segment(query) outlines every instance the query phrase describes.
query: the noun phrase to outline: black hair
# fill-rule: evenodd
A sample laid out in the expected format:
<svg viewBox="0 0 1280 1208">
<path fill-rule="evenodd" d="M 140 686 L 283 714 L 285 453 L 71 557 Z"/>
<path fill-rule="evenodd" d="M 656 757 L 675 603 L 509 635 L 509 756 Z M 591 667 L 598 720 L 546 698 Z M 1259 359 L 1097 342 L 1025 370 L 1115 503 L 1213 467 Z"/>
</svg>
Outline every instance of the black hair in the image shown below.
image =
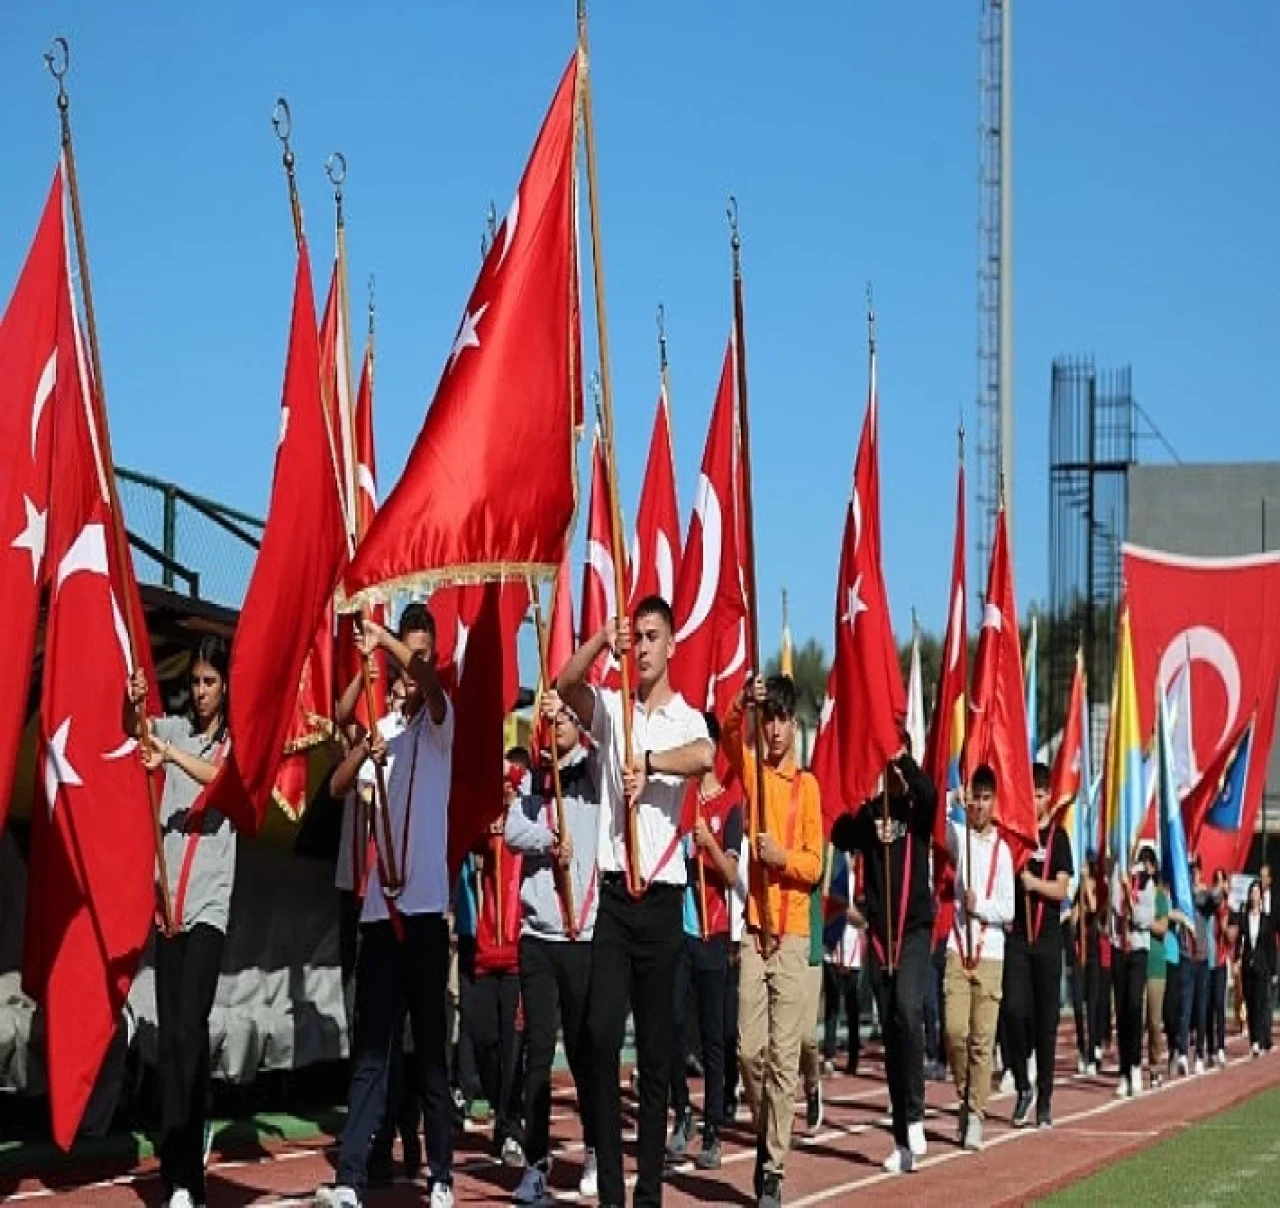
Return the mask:
<svg viewBox="0 0 1280 1208">
<path fill-rule="evenodd" d="M 712 711 L 703 712 L 704 721 L 708 732 L 708 736 L 713 745 L 718 746 L 721 734 L 721 728 L 718 719 Z"/>
<path fill-rule="evenodd" d="M 1048 791 L 1051 786 L 1051 773 L 1049 767 L 1042 762 L 1037 761 L 1033 765 L 1032 771 L 1034 790 L 1039 791 Z"/>
<path fill-rule="evenodd" d="M 794 683 L 790 676 L 780 674 L 769 676 L 765 683 L 765 697 L 762 708 L 764 717 L 782 718 L 789 719 L 794 717 L 796 709 L 796 691 Z"/>
<path fill-rule="evenodd" d="M 971 790 L 975 795 L 979 793 L 988 792 L 995 794 L 997 790 L 997 780 L 995 772 L 990 765 L 985 763 L 978 766 L 971 775 L 969 785 Z"/>
<path fill-rule="evenodd" d="M 531 770 L 532 766 L 532 761 L 529 752 L 525 747 L 517 745 L 508 749 L 505 754 L 505 758 L 508 762 L 519 765 L 526 770 Z"/>
<path fill-rule="evenodd" d="M 434 646 L 436 638 L 436 628 L 435 619 L 426 605 L 419 601 L 411 601 L 404 609 L 399 619 L 398 630 L 399 637 L 403 640 L 409 633 L 424 632 L 429 635 Z"/>
<path fill-rule="evenodd" d="M 230 678 L 229 673 L 230 645 L 226 638 L 218 634 L 209 633 L 202 636 L 192 651 L 189 664 L 189 674 L 194 671 L 196 664 L 202 662 L 213 668 L 223 681 L 223 697 L 218 727 L 214 737 L 214 743 L 221 742 L 226 735 L 230 701 Z M 190 694 L 188 709 L 190 720 L 195 724 L 194 694 Z"/>
<path fill-rule="evenodd" d="M 675 632 L 674 614 L 668 602 L 661 595 L 653 594 L 641 599 L 636 605 L 633 611 L 633 619 L 638 622 L 641 617 L 657 616 L 661 618 L 673 636 Z"/>
</svg>

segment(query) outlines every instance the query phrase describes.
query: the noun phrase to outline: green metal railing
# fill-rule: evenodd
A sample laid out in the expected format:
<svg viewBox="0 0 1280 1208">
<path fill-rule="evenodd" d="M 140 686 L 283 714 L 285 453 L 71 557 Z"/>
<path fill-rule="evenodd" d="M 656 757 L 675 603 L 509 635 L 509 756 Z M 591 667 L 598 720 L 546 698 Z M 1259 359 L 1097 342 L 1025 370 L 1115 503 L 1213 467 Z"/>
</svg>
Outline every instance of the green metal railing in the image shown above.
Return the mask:
<svg viewBox="0 0 1280 1208">
<path fill-rule="evenodd" d="M 263 521 L 244 512 L 199 495 L 176 484 L 118 466 L 115 474 L 138 579 L 175 591 L 180 583 L 187 595 L 237 609 L 241 605 L 261 539 Z"/>
</svg>

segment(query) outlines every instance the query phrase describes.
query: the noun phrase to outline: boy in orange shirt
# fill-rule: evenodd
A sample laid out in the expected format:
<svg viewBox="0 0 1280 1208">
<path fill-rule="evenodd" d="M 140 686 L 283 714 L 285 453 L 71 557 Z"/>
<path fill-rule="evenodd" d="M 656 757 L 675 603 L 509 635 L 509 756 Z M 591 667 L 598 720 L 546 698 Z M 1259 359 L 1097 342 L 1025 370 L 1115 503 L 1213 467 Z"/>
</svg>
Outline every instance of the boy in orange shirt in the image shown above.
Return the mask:
<svg viewBox="0 0 1280 1208">
<path fill-rule="evenodd" d="M 755 1191 L 761 1208 L 778 1208 L 792 1129 L 799 1056 L 804 1028 L 815 1028 L 815 1018 L 806 1016 L 809 949 L 809 895 L 821 877 L 823 837 L 819 790 L 815 778 L 799 769 L 794 757 L 796 692 L 792 680 L 784 675 L 755 680 L 751 696 L 762 714 L 764 814 L 758 812 L 756 753 L 744 745 L 747 692 L 732 706 L 725 721 L 721 747 L 745 789 L 748 808 L 760 821 L 750 866 L 748 933 L 741 947 L 739 1051 L 744 1086 L 755 1123 L 757 1142 Z"/>
</svg>

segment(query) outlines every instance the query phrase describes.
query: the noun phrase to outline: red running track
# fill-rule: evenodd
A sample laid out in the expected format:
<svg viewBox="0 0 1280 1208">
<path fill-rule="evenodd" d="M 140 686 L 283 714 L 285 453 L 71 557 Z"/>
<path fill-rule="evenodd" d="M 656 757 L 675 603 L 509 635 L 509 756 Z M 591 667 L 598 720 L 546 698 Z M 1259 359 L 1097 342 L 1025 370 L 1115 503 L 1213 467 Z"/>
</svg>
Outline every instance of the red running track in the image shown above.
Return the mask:
<svg viewBox="0 0 1280 1208">
<path fill-rule="evenodd" d="M 824 1080 L 825 1123 L 816 1137 L 799 1137 L 788 1164 L 784 1195 L 788 1207 L 844 1203 L 916 1204 L 940 1197 L 959 1197 L 959 1203 L 1026 1204 L 1200 1119 L 1216 1113 L 1280 1081 L 1280 1056 L 1250 1059 L 1243 1037 L 1229 1043 L 1227 1070 L 1175 1081 L 1134 1101 L 1116 1099 L 1114 1075 L 1087 1078 L 1075 1074 L 1074 1032 L 1065 1025 L 1060 1033 L 1053 1131 L 1010 1130 L 1011 1096 L 992 1095 L 985 1150 L 979 1155 L 964 1154 L 955 1143 L 957 1099 L 949 1083 L 928 1083 L 926 1125 L 930 1150 L 913 1176 L 884 1175 L 879 1164 L 891 1149 L 887 1097 L 878 1045 L 864 1050 L 863 1072 L 857 1077 L 838 1076 Z M 315 1187 L 332 1179 L 332 1137 L 317 1137 L 311 1143 L 274 1145 L 253 1154 L 215 1156 L 209 1168 L 208 1208 L 309 1204 Z M 28 1178 L 11 1190 L 6 1203 L 36 1206 L 53 1201 L 95 1208 L 130 1208 L 161 1203 L 163 1190 L 154 1161 L 123 1173 L 84 1170 L 48 1179 Z M 726 1129 L 723 1169 L 706 1175 L 685 1164 L 670 1172 L 664 1202 L 670 1204 L 750 1205 L 754 1147 L 747 1126 Z M 455 1195 L 460 1205 L 507 1203 L 519 1176 L 493 1159 L 488 1136 L 471 1131 L 457 1143 Z M 556 1096 L 553 1139 L 558 1151 L 551 1184 L 558 1200 L 574 1203 L 582 1152 L 571 1086 L 561 1085 Z M 404 1182 L 368 1195 L 367 1204 L 393 1208 L 424 1203 L 423 1186 Z M 624 1126 L 628 1141 L 628 1177 L 633 1175 L 634 1105 L 624 1095 Z M 803 1108 L 798 1104 L 797 1134 L 803 1129 Z"/>
</svg>

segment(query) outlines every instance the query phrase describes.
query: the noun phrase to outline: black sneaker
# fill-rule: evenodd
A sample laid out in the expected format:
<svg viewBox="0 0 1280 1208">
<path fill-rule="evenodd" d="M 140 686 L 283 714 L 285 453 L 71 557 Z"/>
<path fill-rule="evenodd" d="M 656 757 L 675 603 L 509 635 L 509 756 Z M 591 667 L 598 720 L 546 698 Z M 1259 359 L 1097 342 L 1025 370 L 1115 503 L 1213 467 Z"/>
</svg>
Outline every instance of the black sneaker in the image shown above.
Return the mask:
<svg viewBox="0 0 1280 1208">
<path fill-rule="evenodd" d="M 1047 1109 L 1037 1111 L 1037 1127 L 1040 1129 L 1053 1129 L 1053 1122 L 1051 1110 Z"/>
<path fill-rule="evenodd" d="M 722 1161 L 721 1143 L 717 1131 L 709 1127 L 703 1133 L 701 1149 L 695 1161 L 696 1168 L 701 1171 L 710 1171 L 720 1169 Z"/>
<path fill-rule="evenodd" d="M 806 1122 L 810 1132 L 815 1132 L 821 1127 L 824 1116 L 824 1110 L 821 1085 L 819 1081 L 807 1095 L 807 1103 Z"/>
<path fill-rule="evenodd" d="M 758 1198 L 758 1208 L 782 1208 L 782 1178 L 775 1173 L 766 1173 L 763 1178 L 761 1192 Z"/>
<path fill-rule="evenodd" d="M 758 1201 L 762 1198 L 765 1178 L 765 1165 L 767 1158 L 767 1153 L 764 1142 L 758 1138 L 757 1142 L 755 1167 L 753 1179 L 753 1191 Z"/>
<path fill-rule="evenodd" d="M 683 1111 L 677 1113 L 676 1122 L 667 1146 L 667 1157 L 674 1160 L 683 1158 L 686 1153 L 694 1131 L 694 1124 L 692 1108 L 687 1106 Z"/>
<path fill-rule="evenodd" d="M 1012 1119 L 1012 1127 L 1017 1128 L 1025 1127 L 1029 1122 L 1030 1113 L 1033 1103 L 1033 1096 L 1030 1089 L 1018 1092 Z"/>
</svg>

